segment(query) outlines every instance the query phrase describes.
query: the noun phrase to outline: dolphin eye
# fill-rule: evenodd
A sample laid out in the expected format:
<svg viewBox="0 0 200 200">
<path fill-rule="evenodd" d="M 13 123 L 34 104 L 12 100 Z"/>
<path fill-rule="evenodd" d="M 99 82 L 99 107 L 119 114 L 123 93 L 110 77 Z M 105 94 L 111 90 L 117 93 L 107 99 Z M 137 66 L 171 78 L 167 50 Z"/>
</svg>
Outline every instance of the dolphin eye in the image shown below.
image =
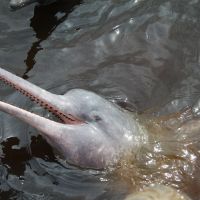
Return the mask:
<svg viewBox="0 0 200 200">
<path fill-rule="evenodd" d="M 102 119 L 99 115 L 95 114 L 90 115 L 82 114 L 81 117 L 82 119 L 90 122 L 97 122 L 102 121 Z"/>
<path fill-rule="evenodd" d="M 96 122 L 99 121 L 103 120 L 102 119 L 100 116 L 96 115 L 93 116 L 93 117 Z"/>
</svg>

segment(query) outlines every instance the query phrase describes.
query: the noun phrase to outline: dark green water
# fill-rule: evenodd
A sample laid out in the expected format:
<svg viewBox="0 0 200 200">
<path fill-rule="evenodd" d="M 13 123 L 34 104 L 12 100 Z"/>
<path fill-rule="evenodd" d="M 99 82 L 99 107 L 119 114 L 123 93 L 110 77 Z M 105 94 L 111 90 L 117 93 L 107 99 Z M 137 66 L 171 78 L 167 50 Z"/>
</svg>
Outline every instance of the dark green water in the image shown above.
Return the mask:
<svg viewBox="0 0 200 200">
<path fill-rule="evenodd" d="M 43 6 L 39 6 L 35 4 L 14 12 L 9 11 L 7 0 L 1 0 L 0 5 L 0 66 L 42 87 L 58 94 L 62 94 L 72 88 L 82 88 L 94 91 L 131 109 L 141 111 L 155 107 L 159 114 L 169 113 L 194 104 L 200 95 L 200 68 L 199 64 L 200 34 L 200 2 L 196 0 L 187 1 L 183 0 L 179 1 L 175 0 L 101 0 L 70 1 Z M 80 169 L 66 164 L 56 158 L 51 148 L 38 134 L 38 132 L 20 121 L 0 112 L 1 159 L 0 164 L 0 199 L 58 199 L 83 200 L 122 199 L 131 186 L 116 177 L 110 176 L 104 172 Z M 45 111 L 8 87 L 0 83 L 0 99 L 44 115 L 48 115 Z M 199 200 L 200 196 L 198 188 L 192 194 L 191 190 L 189 194 L 193 199 Z"/>
</svg>

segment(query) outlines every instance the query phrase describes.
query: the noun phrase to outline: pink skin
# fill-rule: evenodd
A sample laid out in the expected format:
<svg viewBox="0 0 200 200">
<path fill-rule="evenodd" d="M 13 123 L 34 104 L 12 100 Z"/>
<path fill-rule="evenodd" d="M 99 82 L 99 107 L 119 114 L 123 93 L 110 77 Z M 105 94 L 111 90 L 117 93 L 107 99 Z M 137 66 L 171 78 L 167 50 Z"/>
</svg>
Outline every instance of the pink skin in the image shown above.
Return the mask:
<svg viewBox="0 0 200 200">
<path fill-rule="evenodd" d="M 11 105 L 0 101 L 0 110 L 20 119 L 37 129 L 46 140 L 64 156 L 68 162 L 81 167 L 88 168 L 102 169 L 116 163 L 124 153 L 134 150 L 142 143 L 146 143 L 147 139 L 147 135 L 145 129 L 139 124 L 134 115 L 131 115 L 114 104 L 91 92 L 80 89 L 74 89 L 68 92 L 64 95 L 55 95 L 1 68 L 0 69 L 0 79 L 26 96 L 38 103 L 43 107 L 47 109 L 59 118 L 63 123 L 56 122 Z"/>
</svg>

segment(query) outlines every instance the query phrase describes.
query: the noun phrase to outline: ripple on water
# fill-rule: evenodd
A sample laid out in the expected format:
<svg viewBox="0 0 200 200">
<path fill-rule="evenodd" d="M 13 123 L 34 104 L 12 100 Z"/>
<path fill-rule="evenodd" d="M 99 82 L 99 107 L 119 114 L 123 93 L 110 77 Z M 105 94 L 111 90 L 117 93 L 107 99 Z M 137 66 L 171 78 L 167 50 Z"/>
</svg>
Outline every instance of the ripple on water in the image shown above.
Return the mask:
<svg viewBox="0 0 200 200">
<path fill-rule="evenodd" d="M 44 6 L 32 5 L 16 12 L 9 12 L 7 0 L 1 0 L 0 5 L 0 64 L 7 69 L 30 80 L 40 86 L 62 95 L 71 88 L 83 88 L 92 90 L 124 106 L 129 106 L 140 112 L 150 109 L 156 115 L 164 115 L 181 109 L 187 105 L 193 105 L 199 97 L 200 85 L 199 78 L 200 74 L 199 65 L 199 14 L 200 2 L 196 0 L 189 1 L 145 0 L 111 0 L 105 1 L 91 0 L 59 3 Z M 152 136 L 153 143 L 143 147 L 137 152 L 122 161 L 121 166 L 114 172 L 97 172 L 80 169 L 66 164 L 61 164 L 59 159 L 55 157 L 51 148 L 40 137 L 36 137 L 38 133 L 33 129 L 11 117 L 1 114 L 1 137 L 4 141 L 1 145 L 1 152 L 2 162 L 0 169 L 2 176 L 0 187 L 2 192 L 0 197 L 9 199 L 56 199 L 109 199 L 122 199 L 128 189 L 141 185 L 147 185 L 154 181 L 164 184 L 170 184 L 174 187 L 183 190 L 195 199 L 199 199 L 200 195 L 198 190 L 199 180 L 199 156 L 198 145 L 185 144 L 176 142 L 172 143 L 165 136 L 164 140 L 155 142 L 156 137 Z M 39 108 L 11 90 L 0 85 L 1 97 L 7 101 L 38 112 L 44 114 Z M 16 138 L 10 141 L 5 139 L 10 137 Z"/>
</svg>

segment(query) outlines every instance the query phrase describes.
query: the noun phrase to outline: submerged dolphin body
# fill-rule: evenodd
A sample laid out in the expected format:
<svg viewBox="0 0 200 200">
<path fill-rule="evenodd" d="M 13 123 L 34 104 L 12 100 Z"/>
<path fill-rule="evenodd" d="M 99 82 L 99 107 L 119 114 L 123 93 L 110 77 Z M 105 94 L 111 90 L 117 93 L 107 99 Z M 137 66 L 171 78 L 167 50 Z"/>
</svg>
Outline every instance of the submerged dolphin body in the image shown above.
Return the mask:
<svg viewBox="0 0 200 200">
<path fill-rule="evenodd" d="M 88 168 L 100 169 L 105 167 L 118 161 L 120 157 L 124 153 L 138 148 L 139 144 L 147 142 L 147 136 L 146 131 L 139 123 L 136 119 L 136 117 L 123 110 L 116 105 L 93 93 L 82 89 L 74 89 L 68 92 L 64 95 L 59 95 L 53 94 L 1 68 L 0 69 L 0 79 L 20 92 L 41 105 L 60 118 L 63 123 L 56 122 L 11 105 L 0 101 L 0 111 L 6 112 L 16 117 L 29 124 L 41 132 L 42 136 L 67 159 L 67 161 L 75 165 Z"/>
<path fill-rule="evenodd" d="M 169 186 L 159 185 L 154 185 L 152 186 L 146 187 L 142 189 L 142 190 L 138 192 L 134 192 L 128 196 L 125 200 L 191 200 L 190 198 L 183 193 L 180 192 L 173 188 Z"/>
</svg>

